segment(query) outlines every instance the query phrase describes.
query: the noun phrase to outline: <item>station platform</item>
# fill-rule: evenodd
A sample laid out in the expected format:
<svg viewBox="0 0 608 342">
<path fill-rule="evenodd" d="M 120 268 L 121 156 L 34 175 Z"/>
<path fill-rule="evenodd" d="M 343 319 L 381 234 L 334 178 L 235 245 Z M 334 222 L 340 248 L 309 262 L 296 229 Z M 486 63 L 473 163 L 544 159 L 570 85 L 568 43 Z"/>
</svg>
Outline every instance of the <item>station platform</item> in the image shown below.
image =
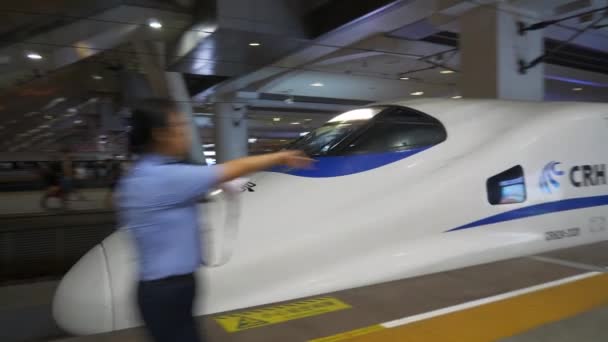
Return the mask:
<svg viewBox="0 0 608 342">
<path fill-rule="evenodd" d="M 15 192 L 0 192 L 0 215 L 30 214 L 47 213 L 52 213 L 59 210 L 59 202 L 53 198 L 49 202 L 49 211 L 40 207 L 40 199 L 43 195 L 43 191 L 17 191 Z M 99 188 L 93 189 L 83 189 L 78 192 L 84 197 L 80 200 L 77 195 L 71 196 L 74 198 L 68 202 L 68 210 L 97 210 L 108 209 L 108 204 L 106 203 L 107 189 Z"/>
<path fill-rule="evenodd" d="M 461 342 L 492 341 L 515 342 L 550 341 L 554 342 L 577 341 L 603 341 L 608 339 L 608 276 L 605 272 L 608 265 L 608 241 L 584 246 L 428 275 L 265 306 L 201 317 L 197 319 L 209 341 L 237 342 L 298 341 L 326 342 L 341 341 L 450 341 Z M 136 341 L 146 341 L 144 329 L 135 328 L 110 333 L 55 340 L 66 342 Z"/>
</svg>

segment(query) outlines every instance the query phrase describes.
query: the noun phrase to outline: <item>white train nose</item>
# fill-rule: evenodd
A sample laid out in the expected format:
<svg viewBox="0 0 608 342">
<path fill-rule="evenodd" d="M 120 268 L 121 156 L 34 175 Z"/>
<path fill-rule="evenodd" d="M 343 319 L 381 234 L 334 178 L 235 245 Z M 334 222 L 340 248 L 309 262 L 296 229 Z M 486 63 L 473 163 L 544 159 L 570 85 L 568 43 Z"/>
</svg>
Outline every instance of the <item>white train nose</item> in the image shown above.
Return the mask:
<svg viewBox="0 0 608 342">
<path fill-rule="evenodd" d="M 113 326 L 112 303 L 112 297 L 107 264 L 104 250 L 102 245 L 97 245 L 78 261 L 65 276 L 57 289 L 53 302 L 53 315 L 58 325 L 72 334 L 88 334 L 112 330 Z"/>
</svg>

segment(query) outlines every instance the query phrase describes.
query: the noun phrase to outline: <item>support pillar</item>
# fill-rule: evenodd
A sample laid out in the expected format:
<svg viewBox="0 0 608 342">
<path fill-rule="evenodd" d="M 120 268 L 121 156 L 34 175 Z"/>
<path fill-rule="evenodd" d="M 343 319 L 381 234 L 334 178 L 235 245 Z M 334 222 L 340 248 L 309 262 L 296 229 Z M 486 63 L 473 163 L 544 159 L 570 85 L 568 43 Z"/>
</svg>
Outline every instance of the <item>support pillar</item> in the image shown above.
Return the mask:
<svg viewBox="0 0 608 342">
<path fill-rule="evenodd" d="M 544 67 L 541 63 L 521 74 L 519 60 L 528 63 L 541 55 L 544 49 L 542 30 L 526 32 L 523 36 L 518 34 L 518 22 L 524 22 L 526 26 L 535 22 L 528 13 L 522 13 L 504 4 L 499 4 L 495 6 L 485 5 L 479 6 L 462 15 L 460 24 L 461 76 L 459 87 L 463 96 L 469 98 L 489 98 L 540 101 L 544 100 Z"/>
<path fill-rule="evenodd" d="M 248 152 L 247 111 L 246 105 L 226 102 L 215 103 L 214 127 L 215 131 L 216 157 L 217 162 L 221 163 L 242 157 L 247 156 Z"/>
<path fill-rule="evenodd" d="M 198 164 L 205 164 L 205 159 L 203 153 L 199 131 L 194 119 L 192 101 L 191 97 L 188 92 L 185 81 L 181 73 L 165 71 L 165 48 L 164 44 L 157 42 L 136 41 L 134 44 L 138 53 L 138 57 L 145 71 L 147 80 L 150 86 L 151 95 L 158 97 L 169 98 L 175 102 L 179 112 L 183 114 L 190 127 L 191 139 L 192 137 L 189 158 L 190 162 Z"/>
<path fill-rule="evenodd" d="M 180 113 L 184 115 L 189 124 L 191 140 L 190 157 L 190 161 L 197 164 L 205 164 L 205 158 L 203 152 L 202 144 L 198 127 L 194 119 L 193 104 L 191 97 L 189 93 L 183 76 L 181 73 L 173 72 L 165 72 L 164 74 L 168 89 L 169 95 L 168 97 L 174 101 Z"/>
</svg>

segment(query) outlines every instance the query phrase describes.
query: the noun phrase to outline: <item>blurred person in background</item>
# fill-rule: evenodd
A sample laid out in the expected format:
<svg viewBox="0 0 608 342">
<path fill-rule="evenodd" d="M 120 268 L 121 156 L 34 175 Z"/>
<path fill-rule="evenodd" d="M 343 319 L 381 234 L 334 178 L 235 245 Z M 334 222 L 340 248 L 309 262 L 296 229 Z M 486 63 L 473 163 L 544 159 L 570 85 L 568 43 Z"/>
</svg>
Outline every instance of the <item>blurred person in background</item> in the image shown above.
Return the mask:
<svg viewBox="0 0 608 342">
<path fill-rule="evenodd" d="M 45 191 L 42 196 L 40 200 L 40 206 L 45 209 L 49 209 L 48 204 L 49 198 L 58 198 L 61 202 L 62 208 L 66 208 L 66 199 L 64 194 L 60 185 L 61 177 L 61 166 L 59 162 L 55 161 L 51 161 L 51 162 L 40 165 L 40 176 L 44 183 Z"/>
<path fill-rule="evenodd" d="M 191 141 L 190 130 L 183 114 L 178 111 L 172 102 L 160 99 L 152 99 L 142 102 L 133 112 L 131 120 L 130 143 L 132 150 L 141 157 L 120 181 L 116 197 L 121 226 L 129 232 L 134 241 L 138 258 L 139 280 L 137 287 L 137 305 L 150 337 L 156 342 L 175 341 L 185 342 L 194 341 L 204 341 L 204 337 L 198 330 L 193 317 L 193 305 L 196 294 L 196 283 L 195 272 L 202 262 L 202 257 L 197 202 L 205 196 L 210 189 L 240 177 L 278 165 L 284 165 L 296 168 L 308 166 L 312 161 L 301 152 L 288 151 L 239 159 L 212 166 L 191 165 L 183 162 L 189 152 Z"/>
<path fill-rule="evenodd" d="M 73 188 L 73 173 L 74 175 L 73 167 L 73 163 L 68 149 L 64 149 L 61 156 L 62 174 L 61 184 L 63 192 L 64 192 L 68 198 Z"/>
<path fill-rule="evenodd" d="M 74 168 L 74 163 L 69 149 L 65 148 L 67 149 L 62 150 L 62 154 L 61 161 L 62 169 L 61 188 L 63 193 L 66 201 L 69 201 L 71 195 L 77 195 L 77 199 L 83 200 L 85 199 L 84 195 L 75 187 L 75 181 L 74 177 L 75 173 Z"/>
<path fill-rule="evenodd" d="M 116 159 L 107 159 L 106 162 L 106 167 L 107 171 L 106 176 L 108 180 L 108 184 L 109 188 L 106 194 L 105 202 L 107 207 L 113 207 L 113 196 L 117 185 L 119 180 L 122 176 L 122 166 L 120 161 Z"/>
</svg>

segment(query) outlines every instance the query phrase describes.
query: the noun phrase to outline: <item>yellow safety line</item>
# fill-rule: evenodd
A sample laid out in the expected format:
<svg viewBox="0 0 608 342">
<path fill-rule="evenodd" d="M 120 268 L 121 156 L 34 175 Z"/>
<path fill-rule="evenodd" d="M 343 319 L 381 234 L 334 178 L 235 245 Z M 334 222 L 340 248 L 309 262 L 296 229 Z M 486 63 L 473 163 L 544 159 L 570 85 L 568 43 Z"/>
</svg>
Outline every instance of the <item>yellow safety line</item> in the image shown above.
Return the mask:
<svg viewBox="0 0 608 342">
<path fill-rule="evenodd" d="M 544 324 L 561 320 L 593 309 L 608 304 L 608 275 L 602 274 L 580 280 L 471 308 L 388 329 L 379 329 L 374 333 L 352 338 L 347 340 L 360 342 L 365 341 L 397 341 L 402 342 L 413 341 L 436 342 L 462 341 L 471 342 L 482 342 L 493 341 L 518 334 L 527 331 Z"/>
<path fill-rule="evenodd" d="M 374 325 L 367 327 L 358 329 L 341 333 L 327 337 L 310 340 L 308 342 L 331 342 L 342 341 L 347 340 L 352 338 L 369 334 L 385 329 L 382 325 Z"/>
</svg>

